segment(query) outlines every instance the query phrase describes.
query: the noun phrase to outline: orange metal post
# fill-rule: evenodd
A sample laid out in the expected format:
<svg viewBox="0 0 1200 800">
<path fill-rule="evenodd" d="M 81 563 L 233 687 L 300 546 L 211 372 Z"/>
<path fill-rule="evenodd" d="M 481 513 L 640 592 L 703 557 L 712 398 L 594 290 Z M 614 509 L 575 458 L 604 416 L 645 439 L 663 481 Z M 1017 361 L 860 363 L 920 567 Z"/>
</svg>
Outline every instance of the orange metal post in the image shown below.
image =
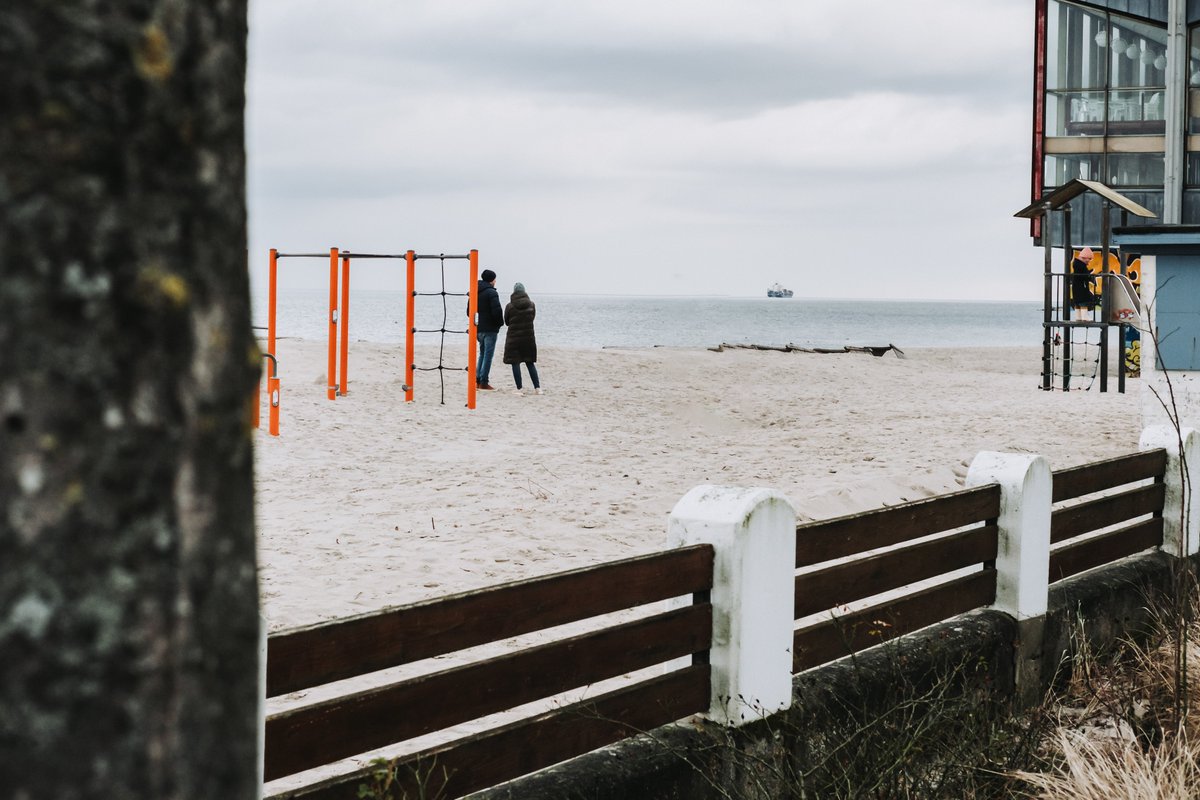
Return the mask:
<svg viewBox="0 0 1200 800">
<path fill-rule="evenodd" d="M 268 388 L 270 408 L 269 413 L 269 432 L 271 436 L 279 436 L 280 396 L 280 379 L 276 376 L 272 376 L 268 378 Z"/>
<path fill-rule="evenodd" d="M 278 261 L 280 261 L 280 251 L 272 247 L 270 253 L 270 266 L 266 274 L 266 351 L 275 356 L 275 299 L 276 277 L 278 273 Z M 254 387 L 254 409 L 250 415 L 251 425 L 257 428 L 263 421 L 263 373 L 259 370 L 258 379 L 258 385 Z"/>
<path fill-rule="evenodd" d="M 468 364 L 467 405 L 468 409 L 475 409 L 477 387 L 476 378 L 477 345 L 476 316 L 478 301 L 478 278 L 479 274 L 478 251 L 473 248 L 469 254 L 469 293 L 468 315 L 469 319 L 468 330 Z"/>
<path fill-rule="evenodd" d="M 334 247 L 330 249 L 329 298 L 329 335 L 328 340 L 327 397 L 330 401 L 336 399 L 338 388 L 336 384 L 338 319 L 337 300 L 338 267 L 339 253 L 338 248 Z"/>
<path fill-rule="evenodd" d="M 413 399 L 414 366 L 415 362 L 414 342 L 415 320 L 415 254 L 414 250 L 408 250 L 405 257 L 406 261 L 406 286 L 407 290 L 406 307 L 406 322 L 407 326 L 405 343 L 406 347 L 405 384 L 405 401 L 410 403 Z"/>
<path fill-rule="evenodd" d="M 343 397 L 347 394 L 348 386 L 348 328 L 349 306 L 350 260 L 349 256 L 342 256 L 342 283 L 340 315 L 341 319 L 340 382 L 340 392 Z"/>
<path fill-rule="evenodd" d="M 269 251 L 269 277 L 268 318 L 267 353 L 275 356 L 276 326 L 277 259 L 278 251 L 272 247 Z M 255 393 L 252 420 L 253 425 L 256 429 L 260 426 L 261 418 L 261 404 L 262 380 L 261 375 Z"/>
</svg>

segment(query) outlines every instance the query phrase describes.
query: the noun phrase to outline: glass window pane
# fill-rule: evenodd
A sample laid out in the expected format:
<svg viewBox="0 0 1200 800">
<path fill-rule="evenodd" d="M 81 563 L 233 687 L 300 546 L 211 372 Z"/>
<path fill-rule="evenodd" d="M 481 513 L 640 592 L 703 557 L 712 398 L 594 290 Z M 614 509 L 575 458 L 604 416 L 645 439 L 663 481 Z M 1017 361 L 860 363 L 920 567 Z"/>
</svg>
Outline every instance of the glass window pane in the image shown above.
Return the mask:
<svg viewBox="0 0 1200 800">
<path fill-rule="evenodd" d="M 1167 33 L 1165 28 L 1156 27 L 1114 14 L 1108 42 L 1111 53 L 1111 86 L 1116 87 L 1165 87 L 1166 47 Z"/>
<path fill-rule="evenodd" d="M 1152 90 L 1150 91 L 1112 91 L 1109 101 L 1109 135 L 1165 135 L 1164 106 L 1164 90 Z"/>
<path fill-rule="evenodd" d="M 1200 186 L 1200 153 L 1195 153 L 1189 152 L 1186 156 L 1186 183 L 1189 187 L 1196 186 Z"/>
<path fill-rule="evenodd" d="M 1109 31 L 1104 15 L 1060 0 L 1052 0 L 1049 5 L 1047 24 L 1047 89 L 1073 89 L 1102 88 L 1106 86 L 1106 68 L 1109 61 Z"/>
<path fill-rule="evenodd" d="M 1073 179 L 1096 180 L 1102 180 L 1103 176 L 1101 172 L 1101 154 L 1075 154 L 1063 155 L 1047 155 L 1045 170 L 1045 183 L 1051 187 L 1059 187 Z"/>
<path fill-rule="evenodd" d="M 1193 87 L 1200 87 L 1200 27 L 1192 29 L 1189 34 L 1189 58 L 1188 62 L 1189 80 L 1189 85 Z"/>
<path fill-rule="evenodd" d="M 1046 93 L 1046 135 L 1054 137 L 1059 136 L 1099 136 L 1104 134 L 1105 126 L 1105 91 L 1087 92 L 1065 92 L 1058 91 Z"/>
<path fill-rule="evenodd" d="M 1200 133 L 1200 28 L 1193 28 L 1189 35 L 1190 45 L 1188 67 L 1189 76 L 1188 109 L 1188 133 L 1193 134 Z"/>
<path fill-rule="evenodd" d="M 1164 182 L 1164 158 L 1162 153 L 1138 153 L 1134 154 L 1109 154 L 1107 168 L 1108 176 L 1107 185 L 1115 187 L 1161 187 Z"/>
<path fill-rule="evenodd" d="M 1194 190 L 1184 191 L 1183 200 L 1183 205 L 1182 224 L 1200 224 L 1200 191 Z"/>
</svg>

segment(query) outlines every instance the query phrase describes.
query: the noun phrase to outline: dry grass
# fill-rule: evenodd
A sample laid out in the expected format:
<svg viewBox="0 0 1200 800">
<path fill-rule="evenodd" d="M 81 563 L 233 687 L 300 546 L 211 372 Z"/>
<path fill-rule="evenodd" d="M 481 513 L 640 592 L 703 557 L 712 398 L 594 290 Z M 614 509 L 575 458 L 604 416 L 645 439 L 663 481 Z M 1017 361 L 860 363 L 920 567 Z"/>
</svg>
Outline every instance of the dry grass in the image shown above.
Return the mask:
<svg viewBox="0 0 1200 800">
<path fill-rule="evenodd" d="M 1200 627 L 1192 626 L 1180 654 L 1175 637 L 1169 634 L 1149 649 L 1130 644 L 1120 659 L 1101 666 L 1092 654 L 1084 653 L 1074 672 L 1074 678 L 1067 693 L 1069 705 L 1053 710 L 1060 725 L 1043 745 L 1043 755 L 1051 766 L 1047 772 L 1017 772 L 1013 775 L 1032 789 L 1028 796 L 1042 800 L 1167 800 L 1200 798 L 1200 746 L 1192 743 L 1200 741 L 1200 679 L 1189 666 L 1181 681 L 1177 681 L 1177 666 L 1181 654 L 1186 665 L 1200 664 Z M 1176 690 L 1183 690 L 1183 719 L 1177 718 Z"/>
<path fill-rule="evenodd" d="M 1183 684 L 1187 712 L 1177 727 L 1174 717 L 1174 693 L 1176 685 L 1176 646 L 1173 639 L 1147 651 L 1135 649 L 1137 672 L 1142 678 L 1142 690 L 1148 707 L 1157 711 L 1162 729 L 1171 730 L 1180 727 L 1191 740 L 1200 742 L 1200 675 L 1195 674 L 1194 665 L 1200 665 L 1200 630 L 1193 630 L 1184 646 L 1184 657 L 1187 664 L 1192 666 Z"/>
<path fill-rule="evenodd" d="M 1058 770 L 1048 773 L 1019 772 L 1015 775 L 1035 789 L 1031 796 L 1040 800 L 1192 800 L 1200 796 L 1200 750 L 1189 743 L 1186 735 L 1173 736 L 1160 746 L 1147 750 L 1128 740 L 1098 739 L 1081 732 L 1059 729 L 1055 743 L 1060 751 L 1062 760 Z"/>
</svg>

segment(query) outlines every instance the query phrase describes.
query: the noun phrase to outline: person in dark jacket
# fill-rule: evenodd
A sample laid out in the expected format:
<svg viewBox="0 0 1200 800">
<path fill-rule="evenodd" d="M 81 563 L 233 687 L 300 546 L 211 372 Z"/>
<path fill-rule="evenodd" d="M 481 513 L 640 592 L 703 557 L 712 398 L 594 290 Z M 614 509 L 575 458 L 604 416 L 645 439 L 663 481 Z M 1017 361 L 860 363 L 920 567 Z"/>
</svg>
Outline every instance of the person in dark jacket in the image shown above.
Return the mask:
<svg viewBox="0 0 1200 800">
<path fill-rule="evenodd" d="M 528 370 L 535 394 L 542 394 L 538 373 L 535 364 L 537 357 L 537 349 L 534 322 L 536 311 L 535 305 L 529 297 L 522 282 L 514 283 L 512 295 L 504 310 L 504 322 L 509 326 L 503 356 L 504 363 L 511 365 L 516 388 L 514 392 L 520 394 L 522 389 L 522 378 L 520 367 L 523 362 Z"/>
<path fill-rule="evenodd" d="M 1086 247 L 1072 260 L 1071 271 L 1071 305 L 1074 311 L 1074 320 L 1079 321 L 1090 320 L 1094 309 L 1098 302 L 1098 298 L 1091 288 L 1093 277 L 1089 265 L 1094 256 L 1094 252 L 1090 247 Z"/>
<path fill-rule="evenodd" d="M 481 273 L 477 288 L 477 338 L 479 345 L 476 369 L 476 385 L 479 390 L 494 390 L 488 381 L 499 329 L 504 325 L 504 317 L 498 293 L 495 287 L 496 273 L 490 269 L 486 269 Z"/>
</svg>

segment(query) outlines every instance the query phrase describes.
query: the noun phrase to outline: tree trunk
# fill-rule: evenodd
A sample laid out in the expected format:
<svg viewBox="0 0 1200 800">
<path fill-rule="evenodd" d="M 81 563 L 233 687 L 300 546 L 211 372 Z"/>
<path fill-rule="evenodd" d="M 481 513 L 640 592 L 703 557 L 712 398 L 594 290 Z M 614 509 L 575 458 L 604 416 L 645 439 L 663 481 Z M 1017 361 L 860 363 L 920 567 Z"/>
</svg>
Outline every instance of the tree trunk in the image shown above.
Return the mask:
<svg viewBox="0 0 1200 800">
<path fill-rule="evenodd" d="M 257 790 L 256 735 L 258 613 L 252 486 L 252 446 L 246 402 L 257 375 L 259 355 L 250 327 L 246 265 L 244 110 L 246 0 L 23 0 L 0 4 L 0 377 L 0 796 L 7 798 L 252 798 Z"/>
</svg>

